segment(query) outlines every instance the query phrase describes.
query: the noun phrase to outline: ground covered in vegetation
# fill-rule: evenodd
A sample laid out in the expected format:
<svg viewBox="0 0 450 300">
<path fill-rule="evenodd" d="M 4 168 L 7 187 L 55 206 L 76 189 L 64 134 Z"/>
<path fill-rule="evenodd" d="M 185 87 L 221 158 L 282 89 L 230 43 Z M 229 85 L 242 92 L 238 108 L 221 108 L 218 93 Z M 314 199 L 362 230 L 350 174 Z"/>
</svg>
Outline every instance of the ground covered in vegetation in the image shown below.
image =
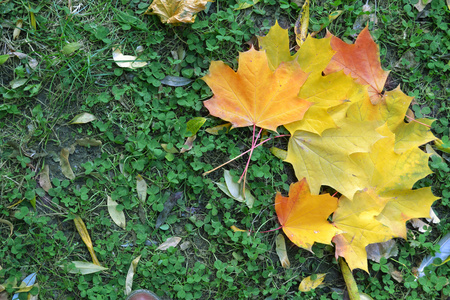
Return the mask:
<svg viewBox="0 0 450 300">
<path fill-rule="evenodd" d="M 251 207 L 224 194 L 216 182 L 225 183 L 223 168 L 204 176 L 208 171 L 249 149 L 252 143 L 252 128 L 211 133 L 210 129 L 225 122 L 210 115 L 202 102 L 212 97 L 212 91 L 201 78 L 207 74 L 212 61 L 221 60 L 236 70 L 238 54 L 257 44 L 255 36 L 265 36 L 276 21 L 290 30 L 292 49 L 296 45 L 293 29 L 304 1 L 262 0 L 246 9 L 238 10 L 236 1 L 216 0 L 199 13 L 194 24 L 164 25 L 157 16 L 143 15 L 150 3 L 136 0 L 80 2 L 42 1 L 38 4 L 10 0 L 0 2 L 0 55 L 12 53 L 0 67 L 0 194 L 0 282 L 5 288 L 0 299 L 10 299 L 25 276 L 36 272 L 36 286 L 29 292 L 41 299 L 123 299 L 130 262 L 140 255 L 132 283 L 133 289 L 144 288 L 152 290 L 164 299 L 346 299 L 345 284 L 331 245 L 314 244 L 310 253 L 286 241 L 291 268 L 283 268 L 276 253 L 276 237 L 281 232 L 262 232 L 279 227 L 274 207 L 276 191 L 287 195 L 290 183 L 297 181 L 291 166 L 272 154 L 269 148 L 287 149 L 287 137 L 274 139 L 253 151 L 246 184 L 256 200 Z M 398 86 L 414 99 L 411 108 L 416 118 L 435 118 L 432 129 L 436 137 L 449 137 L 450 93 L 450 12 L 444 1 L 379 1 L 381 2 L 337 1 L 311 1 L 309 31 L 320 38 L 326 34 L 325 27 L 334 35 L 351 44 L 366 24 L 379 47 L 383 68 L 390 71 L 386 89 L 391 90 Z M 429 266 L 427 274 L 417 280 L 417 268 L 425 256 L 434 254 L 439 248 L 437 242 L 450 232 L 450 182 L 449 155 L 438 151 L 429 164 L 434 173 L 417 183 L 414 188 L 431 186 L 434 194 L 441 198 L 432 205 L 440 221 L 426 228 L 408 225 L 408 240 L 395 239 L 398 250 L 394 256 L 377 262 L 369 261 L 369 274 L 359 269 L 353 272 L 360 291 L 376 299 L 446 299 L 450 294 L 448 265 Z M 74 261 L 92 262 L 93 258 L 77 230 L 78 219 L 83 220 L 91 239 L 96 257 L 105 270 L 89 274 L 73 274 Z M 121 67 L 114 62 L 113 54 L 119 46 L 123 54 L 136 56 L 149 65 L 134 69 Z M 300 292 L 298 287 L 303 277 L 326 272 L 325 282 L 315 290 Z M 236 182 L 247 163 L 247 155 L 225 166 Z M 205 116 L 206 122 L 192 140 L 188 120 Z M 181 238 L 177 246 L 162 250 L 157 248 L 171 237 Z M 124 212 L 126 223 L 121 223 L 111 217 L 111 209 Z M 231 225 L 251 232 L 232 231 Z M 78 122 L 71 121 L 84 112 L 96 117 L 84 114 Z M 337 19 L 330 18 L 340 9 L 341 13 Z M 279 128 L 278 134 L 288 134 L 284 128 Z M 167 76 L 184 77 L 170 81 Z M 147 193 L 140 193 L 145 182 Z"/>
</svg>

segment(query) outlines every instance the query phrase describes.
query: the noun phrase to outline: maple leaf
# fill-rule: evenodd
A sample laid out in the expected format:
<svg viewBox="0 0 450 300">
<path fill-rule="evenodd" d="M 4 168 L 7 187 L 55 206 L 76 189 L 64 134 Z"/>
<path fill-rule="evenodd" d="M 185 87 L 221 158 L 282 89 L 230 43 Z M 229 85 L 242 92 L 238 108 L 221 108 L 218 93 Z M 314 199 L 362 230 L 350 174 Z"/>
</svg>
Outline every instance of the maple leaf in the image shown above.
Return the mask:
<svg viewBox="0 0 450 300">
<path fill-rule="evenodd" d="M 349 107 L 347 111 L 347 116 L 351 119 L 361 121 L 377 121 L 380 125 L 387 123 L 389 130 L 395 134 L 395 151 L 401 153 L 414 147 L 420 146 L 436 139 L 429 127 L 435 120 L 422 118 L 409 123 L 404 121 L 408 108 L 413 98 L 406 95 L 397 87 L 396 89 L 386 92 L 384 100 L 375 105 L 368 101 L 364 101 L 356 102 Z"/>
<path fill-rule="evenodd" d="M 376 196 L 372 190 L 366 190 L 356 192 L 352 201 L 344 196 L 339 199 L 339 205 L 332 218 L 333 224 L 338 228 L 344 232 L 332 238 L 336 248 L 336 257 L 340 256 L 345 258 L 351 270 L 358 268 L 362 269 L 368 272 L 367 263 L 367 254 L 365 248 L 368 244 L 383 242 L 388 240 L 394 237 L 389 227 L 388 227 L 375 218 L 382 211 L 388 200 Z"/>
<path fill-rule="evenodd" d="M 262 51 L 257 51 L 252 48 L 246 52 L 240 53 L 238 71 L 234 72 L 231 68 L 220 61 L 212 61 L 208 74 L 202 78 L 215 94 L 212 98 L 204 102 L 210 113 L 215 116 L 232 123 L 233 127 L 243 127 L 252 125 L 275 131 L 278 126 L 302 119 L 305 111 L 313 104 L 297 97 L 298 91 L 306 80 L 307 74 L 301 69 L 296 61 L 282 63 L 274 72 L 269 68 L 266 53 Z"/>
<path fill-rule="evenodd" d="M 337 199 L 328 194 L 320 195 L 311 195 L 306 179 L 304 177 L 300 182 L 290 184 L 289 197 L 284 197 L 278 192 L 275 199 L 275 209 L 280 223 L 285 233 L 290 240 L 297 245 L 310 251 L 312 246 L 316 242 L 330 245 L 332 237 L 341 232 L 327 221 L 328 216 L 337 208 Z"/>
<path fill-rule="evenodd" d="M 384 87 L 389 72 L 382 69 L 379 54 L 379 50 L 377 45 L 372 38 L 367 27 L 361 31 L 354 44 L 348 44 L 329 33 L 328 36 L 331 36 L 331 47 L 337 52 L 333 57 L 330 63 L 324 71 L 325 74 L 329 74 L 341 70 L 355 78 L 358 83 L 370 86 L 368 87 L 370 98 L 373 104 L 377 104 L 381 101 Z"/>
<path fill-rule="evenodd" d="M 313 195 L 319 193 L 321 185 L 327 185 L 333 188 L 349 198 L 352 199 L 355 192 L 366 187 L 366 173 L 351 160 L 349 154 L 357 152 L 370 152 L 372 144 L 383 136 L 376 131 L 378 124 L 375 122 L 359 122 L 347 120 L 337 128 L 328 129 L 323 132 L 321 137 L 316 134 L 303 131 L 296 131 L 291 137 L 289 141 L 288 150 L 286 161 L 292 164 L 297 178 L 301 178 L 306 177 Z"/>
<path fill-rule="evenodd" d="M 169 23 L 173 24 L 180 23 L 194 23 L 195 19 L 197 13 L 205 9 L 207 3 L 212 1 L 206 0 L 154 0 L 144 14 L 155 14 L 159 16 L 162 23 Z"/>
</svg>

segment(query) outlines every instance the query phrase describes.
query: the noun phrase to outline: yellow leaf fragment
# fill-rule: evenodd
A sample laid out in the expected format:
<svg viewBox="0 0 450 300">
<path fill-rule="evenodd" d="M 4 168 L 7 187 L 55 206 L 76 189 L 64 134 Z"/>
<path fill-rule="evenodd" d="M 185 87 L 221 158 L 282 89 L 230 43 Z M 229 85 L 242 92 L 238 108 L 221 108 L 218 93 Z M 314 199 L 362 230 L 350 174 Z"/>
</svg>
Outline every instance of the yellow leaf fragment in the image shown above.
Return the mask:
<svg viewBox="0 0 450 300">
<path fill-rule="evenodd" d="M 136 183 L 136 189 L 138 197 L 142 204 L 146 204 L 145 203 L 147 196 L 147 185 L 146 181 L 142 178 L 142 176 L 138 174 L 136 177 L 137 182 Z"/>
<path fill-rule="evenodd" d="M 30 12 L 30 22 L 32 26 L 34 29 L 35 30 L 37 29 L 36 22 L 36 20 L 34 12 L 30 11 L 29 14 Z M 31 8 L 29 4 L 29 8 L 31 11 Z"/>
<path fill-rule="evenodd" d="M 219 135 L 219 133 L 224 132 L 224 133 L 228 133 L 231 127 L 231 123 L 226 123 L 224 124 L 223 124 L 216 126 L 205 129 L 206 132 L 215 135 Z"/>
<path fill-rule="evenodd" d="M 271 147 L 269 150 L 273 155 L 281 160 L 285 160 L 287 156 L 287 151 L 284 150 L 276 147 Z"/>
<path fill-rule="evenodd" d="M 162 23 L 176 24 L 179 23 L 194 23 L 197 13 L 205 9 L 207 3 L 212 1 L 204 0 L 153 0 L 152 4 L 149 7 L 144 14 L 154 14 L 158 15 Z"/>
<path fill-rule="evenodd" d="M 131 263 L 126 277 L 125 286 L 125 296 L 127 296 L 131 293 L 132 289 L 133 278 L 136 271 L 137 265 L 141 257 L 142 256 L 137 256 Z"/>
<path fill-rule="evenodd" d="M 309 22 L 309 0 L 306 0 L 303 5 L 298 19 L 297 20 L 294 28 L 295 30 L 296 38 L 296 42 L 298 46 L 302 46 L 306 39 L 308 30 Z"/>
<path fill-rule="evenodd" d="M 321 285 L 325 278 L 326 274 L 322 274 L 324 273 L 320 274 L 317 274 L 315 275 L 315 279 L 312 279 L 313 276 L 309 276 L 303 279 L 300 284 L 299 287 L 299 291 L 303 292 L 307 292 L 317 288 L 317 287 Z"/>
<path fill-rule="evenodd" d="M 74 217 L 74 222 L 77 230 L 80 236 L 88 249 L 89 252 L 92 258 L 93 264 L 100 266 L 102 266 L 101 265 L 96 256 L 90 236 L 88 232 L 85 224 L 82 219 L 78 216 Z"/>
<path fill-rule="evenodd" d="M 99 265 L 88 262 L 80 261 L 74 261 L 70 262 L 73 263 L 75 268 L 70 270 L 69 273 L 78 274 L 82 274 L 82 275 L 94 273 L 106 270 L 109 269 Z M 65 266 L 61 266 L 59 267 L 63 267 Z"/>
<path fill-rule="evenodd" d="M 13 40 L 15 40 L 19 37 L 21 30 L 21 29 L 23 25 L 23 21 L 24 20 L 20 19 L 16 21 L 16 26 L 13 32 Z"/>
<path fill-rule="evenodd" d="M 258 37 L 260 49 L 265 51 L 267 55 L 269 66 L 272 71 L 275 71 L 282 62 L 292 61 L 295 58 L 290 54 L 289 45 L 289 39 L 288 30 L 281 27 L 276 20 L 275 25 L 270 28 L 269 32 L 266 36 L 262 37 Z"/>
<path fill-rule="evenodd" d="M 246 232 L 246 230 L 243 230 L 239 228 L 234 225 L 233 225 L 229 228 L 231 229 L 235 232 L 239 231 L 240 232 Z"/>
<path fill-rule="evenodd" d="M 248 0 L 238 0 L 237 7 L 233 10 L 240 10 L 245 9 L 251 7 L 260 1 L 261 0 L 252 0 L 252 3 L 248 3 Z"/>
<path fill-rule="evenodd" d="M 278 234 L 276 240 L 276 252 L 278 256 L 280 261 L 283 268 L 288 269 L 290 266 L 290 262 L 287 253 L 285 241 L 284 237 L 282 234 Z"/>
<path fill-rule="evenodd" d="M 75 175 L 71 167 L 68 159 L 69 155 L 69 149 L 67 148 L 63 148 L 60 153 L 60 164 L 63 175 L 69 179 L 73 180 L 74 178 L 75 180 Z"/>
<path fill-rule="evenodd" d="M 354 300 L 360 300 L 361 298 L 359 293 L 358 290 L 357 284 L 352 274 L 352 272 L 347 264 L 344 260 L 344 259 L 340 258 L 339 260 L 339 264 L 341 268 L 346 285 L 349 296 L 349 299 Z"/>
<path fill-rule="evenodd" d="M 95 116 L 89 113 L 84 112 L 75 116 L 69 123 L 70 125 L 77 124 L 83 124 L 91 122 L 97 119 Z"/>
<path fill-rule="evenodd" d="M 114 61 L 119 67 L 124 68 L 136 69 L 139 68 L 146 66 L 148 63 L 144 61 L 140 61 L 136 56 L 127 55 L 123 55 L 121 51 L 121 47 L 116 45 L 114 49 L 113 47 L 113 59 Z"/>
<path fill-rule="evenodd" d="M 126 220 L 125 215 L 123 210 L 121 211 L 117 210 L 117 205 L 118 207 L 119 203 L 115 201 L 108 195 L 107 196 L 107 203 L 108 211 L 112 219 L 116 225 L 124 229 L 126 228 Z"/>
</svg>

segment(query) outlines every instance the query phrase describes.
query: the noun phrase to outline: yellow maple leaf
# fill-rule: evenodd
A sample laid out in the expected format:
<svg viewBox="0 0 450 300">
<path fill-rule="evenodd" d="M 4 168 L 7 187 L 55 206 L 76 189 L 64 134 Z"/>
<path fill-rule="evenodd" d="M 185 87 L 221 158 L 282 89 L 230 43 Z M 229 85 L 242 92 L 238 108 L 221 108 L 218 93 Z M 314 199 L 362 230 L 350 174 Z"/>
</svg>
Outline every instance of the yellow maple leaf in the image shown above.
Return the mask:
<svg viewBox="0 0 450 300">
<path fill-rule="evenodd" d="M 278 192 L 275 199 L 275 209 L 280 223 L 287 237 L 298 246 L 306 249 L 310 251 L 312 246 L 315 242 L 326 244 L 331 244 L 331 238 L 341 232 L 327 221 L 328 216 L 337 208 L 337 198 L 332 197 L 328 194 L 320 195 L 311 195 L 306 179 L 305 178 L 300 181 L 290 185 L 289 197 L 284 197 Z"/>
<path fill-rule="evenodd" d="M 206 0 L 154 0 L 147 10 L 144 14 L 154 14 L 158 15 L 163 23 L 168 23 L 172 24 L 181 23 L 194 23 L 195 19 L 197 13 L 205 9 L 207 3 L 212 1 Z"/>
<path fill-rule="evenodd" d="M 212 98 L 204 102 L 210 113 L 215 116 L 232 123 L 233 127 L 243 127 L 252 125 L 275 131 L 278 126 L 302 119 L 305 111 L 313 104 L 297 97 L 298 91 L 306 80 L 307 74 L 301 70 L 296 61 L 281 64 L 274 72 L 269 68 L 266 53 L 262 51 L 251 50 L 239 54 L 239 67 L 237 72 L 233 71 L 230 67 L 220 61 L 212 61 L 208 74 L 202 78 L 212 90 L 214 94 Z"/>
</svg>

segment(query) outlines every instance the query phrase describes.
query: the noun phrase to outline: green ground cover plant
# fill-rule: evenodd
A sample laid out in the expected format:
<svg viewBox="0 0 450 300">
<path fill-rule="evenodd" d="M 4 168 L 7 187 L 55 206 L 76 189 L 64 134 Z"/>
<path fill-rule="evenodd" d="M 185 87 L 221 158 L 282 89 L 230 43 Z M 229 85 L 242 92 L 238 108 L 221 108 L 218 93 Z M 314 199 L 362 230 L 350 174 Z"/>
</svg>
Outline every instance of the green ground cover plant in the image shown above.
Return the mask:
<svg viewBox="0 0 450 300">
<path fill-rule="evenodd" d="M 175 26 L 162 24 L 158 17 L 145 15 L 149 2 L 130 0 L 83 3 L 73 0 L 70 6 L 63 2 L 42 1 L 38 4 L 11 0 L 0 3 L 1 55 L 16 52 L 0 65 L 1 194 L 0 207 L 1 230 L 0 281 L 9 300 L 26 275 L 36 272 L 37 286 L 19 296 L 23 300 L 27 293 L 42 299 L 123 299 L 130 262 L 140 255 L 131 287 L 151 289 L 164 299 L 344 299 L 345 285 L 333 249 L 329 245 L 314 244 L 310 253 L 287 242 L 290 269 L 282 268 L 275 250 L 276 232 L 260 233 L 279 227 L 273 203 L 277 190 L 286 196 L 292 182 L 297 181 L 293 169 L 270 152 L 271 147 L 286 149 L 288 138 L 277 138 L 254 150 L 247 175 L 247 185 L 255 200 L 251 207 L 224 194 L 215 182 L 224 182 L 222 171 L 201 175 L 252 147 L 252 128 L 228 131 L 224 129 L 214 135 L 205 130 L 224 123 L 209 114 L 202 104 L 214 94 L 200 78 L 206 75 L 212 61 L 222 60 L 236 71 L 238 53 L 248 50 L 255 36 L 265 36 L 277 20 L 283 28 L 293 28 L 304 2 L 263 0 L 243 10 L 234 10 L 240 3 L 217 0 L 197 15 L 194 23 Z M 431 1 L 419 11 L 417 1 L 388 1 L 368 7 L 359 1 L 310 1 L 309 33 L 325 28 L 346 42 L 352 43 L 368 21 L 372 35 L 379 46 L 383 69 L 389 70 L 388 91 L 400 84 L 402 91 L 414 98 L 411 108 L 416 118 L 435 118 L 432 129 L 448 148 L 449 126 L 449 30 L 450 12 L 444 1 Z M 439 156 L 432 156 L 429 165 L 434 173 L 416 183 L 414 188 L 431 187 L 435 195 L 442 198 L 432 205 L 441 221 L 422 231 L 408 224 L 408 240 L 397 239 L 398 254 L 378 262 L 369 261 L 369 274 L 357 269 L 354 274 L 359 290 L 376 299 L 402 298 L 406 299 L 447 298 L 450 292 L 448 265 L 430 265 L 425 276 L 417 279 L 415 271 L 424 257 L 439 250 L 438 241 L 449 232 L 450 194 L 448 155 L 435 147 Z M 83 220 L 100 264 L 108 270 L 89 274 L 73 274 L 73 261 L 93 261 L 73 221 L 77 215 Z M 149 65 L 134 69 L 118 67 L 112 54 L 118 44 L 124 54 L 134 56 Z M 315 290 L 300 293 L 298 286 L 303 277 L 326 272 L 325 283 Z M 108 197 L 117 203 L 115 211 L 124 213 L 127 225 L 120 227 L 110 218 Z M 247 163 L 245 155 L 226 166 L 236 182 Z M 66 147 L 74 179 L 68 179 L 62 167 L 60 153 Z M 166 76 L 179 76 L 193 81 L 183 85 L 165 84 Z M 92 114 L 96 120 L 70 125 L 70 120 L 82 113 Z M 205 124 L 195 133 L 187 126 L 188 120 L 205 117 Z M 180 245 L 163 250 L 156 249 L 169 238 L 181 237 Z M 161 226 L 156 226 L 158 218 L 171 201 L 174 205 Z M 49 189 L 40 181 L 47 165 Z M 24 21 L 18 37 L 12 38 L 19 19 Z M 143 197 L 139 178 L 146 182 L 147 188 Z M 343 13 L 334 20 L 328 16 L 339 10 Z M 252 232 L 232 231 L 232 225 Z M 291 29 L 291 47 L 295 46 L 295 36 Z M 323 29 L 316 37 L 321 38 L 326 34 Z M 173 197 L 180 191 L 183 197 Z M 280 128 L 279 134 L 289 133 Z"/>
</svg>

